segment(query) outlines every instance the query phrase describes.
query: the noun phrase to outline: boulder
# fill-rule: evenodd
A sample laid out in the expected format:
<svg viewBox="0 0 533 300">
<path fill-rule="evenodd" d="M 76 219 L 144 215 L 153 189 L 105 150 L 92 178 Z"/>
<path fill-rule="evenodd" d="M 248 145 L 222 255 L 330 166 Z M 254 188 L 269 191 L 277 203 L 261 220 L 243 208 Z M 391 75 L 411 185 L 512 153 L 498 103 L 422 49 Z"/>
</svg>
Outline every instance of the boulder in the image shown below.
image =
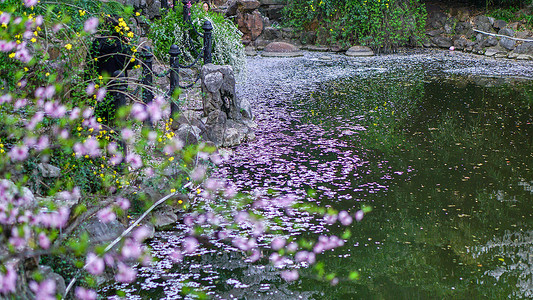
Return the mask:
<svg viewBox="0 0 533 300">
<path fill-rule="evenodd" d="M 473 36 L 472 24 L 469 22 L 458 22 L 455 28 L 455 33 L 460 35 L 464 35 L 465 37 L 469 38 Z"/>
<path fill-rule="evenodd" d="M 257 54 L 257 52 L 253 46 L 250 45 L 245 47 L 245 54 L 248 56 L 256 56 Z"/>
<path fill-rule="evenodd" d="M 481 43 L 482 47 L 492 47 L 498 45 L 499 42 L 497 38 L 492 36 L 490 36 Z"/>
<path fill-rule="evenodd" d="M 272 27 L 265 27 L 262 34 L 262 38 L 266 40 L 275 40 L 280 39 L 282 35 L 280 29 Z"/>
<path fill-rule="evenodd" d="M 185 124 L 181 124 L 176 133 L 176 135 L 179 139 L 183 141 L 185 146 L 193 145 L 199 143 L 200 139 L 201 130 L 197 127 L 193 125 Z"/>
<path fill-rule="evenodd" d="M 117 220 L 115 220 L 105 223 L 101 222 L 96 216 L 89 219 L 80 226 L 80 230 L 85 232 L 88 234 L 90 243 L 92 245 L 97 245 L 106 242 L 111 242 L 119 236 L 126 230 L 126 226 L 121 223 Z"/>
<path fill-rule="evenodd" d="M 226 115 L 223 111 L 219 110 L 215 110 L 210 113 L 207 119 L 206 124 L 207 132 L 207 136 L 214 144 L 218 146 L 222 145 L 224 138 L 225 130 L 225 126 L 227 119 Z"/>
<path fill-rule="evenodd" d="M 441 48 L 449 48 L 453 45 L 452 40 L 451 38 L 444 36 L 435 36 L 437 37 L 433 37 L 431 40 L 435 45 Z"/>
<path fill-rule="evenodd" d="M 427 35 L 431 37 L 434 37 L 439 35 L 445 32 L 444 31 L 444 30 L 440 28 L 438 29 L 431 30 L 425 33 L 427 34 Z"/>
<path fill-rule="evenodd" d="M 501 55 L 507 56 L 507 53 L 503 50 L 500 49 L 496 47 L 486 48 L 484 55 L 487 56 L 492 57 L 496 56 L 498 57 L 502 57 Z"/>
<path fill-rule="evenodd" d="M 454 46 L 456 50 L 464 50 L 467 46 L 468 42 L 469 41 L 462 37 L 455 40 L 454 39 L 453 46 Z"/>
<path fill-rule="evenodd" d="M 238 10 L 243 11 L 252 11 L 258 8 L 262 4 L 258 1 L 256 0 L 238 0 L 237 2 Z"/>
<path fill-rule="evenodd" d="M 253 41 L 257 39 L 261 34 L 263 30 L 263 17 L 259 11 L 248 12 L 238 11 L 235 20 L 237 24 L 238 29 L 243 33 L 242 39 L 244 40 Z"/>
<path fill-rule="evenodd" d="M 357 57 L 361 57 L 374 56 L 374 53 L 371 48 L 364 46 L 353 46 L 347 50 L 345 54 L 348 56 Z"/>
<path fill-rule="evenodd" d="M 503 38 L 499 41 L 499 45 L 504 48 L 511 51 L 512 50 L 515 48 L 516 42 L 517 41 L 507 38 Z"/>
<path fill-rule="evenodd" d="M 0 182 L 0 191 L 3 191 L 0 194 L 0 205 L 7 204 L 8 203 L 12 204 L 16 207 L 26 209 L 34 207 L 36 204 L 36 199 L 30 189 L 26 187 L 18 187 L 11 181 L 3 178 Z"/>
<path fill-rule="evenodd" d="M 203 94 L 202 100 L 204 116 L 209 116 L 214 111 L 222 110 L 226 114 L 228 118 L 235 119 L 240 119 L 240 103 L 235 92 L 235 79 L 232 67 L 228 65 L 221 65 L 207 64 L 202 67 L 201 76 L 201 87 Z"/>
<path fill-rule="evenodd" d="M 168 230 L 173 229 L 178 219 L 178 217 L 176 213 L 162 209 L 157 209 L 156 211 L 152 212 L 151 220 L 153 225 L 154 225 L 155 230 L 161 231 L 164 230 Z"/>
<path fill-rule="evenodd" d="M 263 53 L 261 54 L 264 56 L 268 56 L 289 57 L 302 56 L 303 54 L 299 49 L 299 48 L 291 44 L 284 42 L 272 42 L 267 45 L 264 49 Z"/>
<path fill-rule="evenodd" d="M 498 30 L 502 29 L 507 26 L 507 22 L 503 20 L 495 20 L 493 26 L 494 28 Z"/>
<path fill-rule="evenodd" d="M 489 17 L 481 15 L 482 16 L 476 16 L 474 19 L 474 27 L 479 30 L 486 32 L 492 32 L 492 25 L 490 20 Z"/>
<path fill-rule="evenodd" d="M 39 163 L 37 166 L 39 171 L 40 171 L 41 176 L 47 178 L 56 178 L 60 176 L 61 169 L 55 166 L 49 164 L 43 163 Z"/>
<path fill-rule="evenodd" d="M 500 30 L 499 29 L 498 34 L 507 36 L 512 37 L 516 36 L 515 35 L 515 31 L 513 29 L 509 28 L 504 28 Z"/>
<path fill-rule="evenodd" d="M 533 42 L 523 42 L 523 43 L 517 46 L 516 47 L 514 50 L 515 53 L 520 54 L 526 54 L 533 55 Z"/>
</svg>

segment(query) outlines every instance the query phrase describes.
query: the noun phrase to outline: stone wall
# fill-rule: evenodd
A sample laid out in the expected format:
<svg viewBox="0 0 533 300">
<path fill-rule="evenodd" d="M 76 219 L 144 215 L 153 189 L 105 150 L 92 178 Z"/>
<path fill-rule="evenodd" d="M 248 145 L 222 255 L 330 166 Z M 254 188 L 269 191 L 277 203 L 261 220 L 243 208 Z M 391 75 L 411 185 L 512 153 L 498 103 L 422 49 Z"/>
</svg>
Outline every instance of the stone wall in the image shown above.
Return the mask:
<svg viewBox="0 0 533 300">
<path fill-rule="evenodd" d="M 484 15 L 472 15 L 468 8 L 459 8 L 449 9 L 447 14 L 441 7 L 429 5 L 427 5 L 428 15 L 426 28 L 427 34 L 427 39 L 424 43 L 424 47 L 435 47 L 468 52 L 483 55 L 503 58 L 520 59 L 533 59 L 533 32 L 529 31 L 521 22 L 508 23 L 502 20 L 498 20 Z M 484 34 L 478 31 L 489 33 Z"/>
</svg>

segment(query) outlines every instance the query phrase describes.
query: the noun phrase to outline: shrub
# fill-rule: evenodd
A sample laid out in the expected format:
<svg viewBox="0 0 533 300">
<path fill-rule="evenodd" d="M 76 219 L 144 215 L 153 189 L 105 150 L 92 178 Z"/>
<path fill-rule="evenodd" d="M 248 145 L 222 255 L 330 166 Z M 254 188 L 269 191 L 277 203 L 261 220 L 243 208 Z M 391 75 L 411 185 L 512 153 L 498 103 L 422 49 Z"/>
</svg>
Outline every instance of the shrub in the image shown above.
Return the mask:
<svg viewBox="0 0 533 300">
<path fill-rule="evenodd" d="M 203 47 L 203 39 L 195 33 L 191 26 L 183 21 L 183 7 L 180 5 L 171 10 L 165 12 L 161 19 L 147 20 L 149 27 L 148 37 L 152 40 L 154 48 L 154 53 L 158 59 L 165 61 L 169 61 L 169 56 L 168 52 L 172 44 L 177 44 L 181 52 L 181 59 L 182 63 L 191 62 L 197 57 L 198 53 Z M 226 64 L 232 66 L 236 74 L 242 74 L 245 69 L 246 63 L 246 59 L 244 51 L 244 47 L 241 42 L 241 34 L 231 20 L 226 20 L 221 14 L 210 11 L 206 13 L 197 5 L 192 5 L 191 10 L 191 15 L 192 25 L 197 32 L 203 33 L 202 26 L 205 20 L 209 20 L 213 27 L 212 35 L 213 46 L 212 51 L 213 63 L 222 65 Z"/>
<path fill-rule="evenodd" d="M 341 1 L 325 0 L 290 0 L 284 11 L 284 21 L 287 25 L 302 29 L 311 30 L 323 29 L 328 35 L 328 43 L 338 43 L 345 46 L 356 43 L 369 46 L 376 52 L 388 52 L 393 51 L 399 47 L 418 42 L 424 37 L 424 30 L 426 15 L 424 6 L 417 0 L 402 1 L 388 0 L 345 0 Z"/>
</svg>

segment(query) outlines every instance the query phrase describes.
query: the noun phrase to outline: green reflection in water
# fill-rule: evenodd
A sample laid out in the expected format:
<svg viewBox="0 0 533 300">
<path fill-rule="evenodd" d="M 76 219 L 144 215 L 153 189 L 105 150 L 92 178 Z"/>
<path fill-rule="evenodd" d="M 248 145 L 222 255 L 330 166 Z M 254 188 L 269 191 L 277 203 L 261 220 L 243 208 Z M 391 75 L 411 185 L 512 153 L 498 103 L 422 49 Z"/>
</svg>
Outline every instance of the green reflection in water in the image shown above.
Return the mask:
<svg viewBox="0 0 533 300">
<path fill-rule="evenodd" d="M 531 107 L 533 86 L 531 82 L 508 84 L 499 79 L 455 77 L 428 78 L 420 71 L 392 74 L 387 73 L 325 84 L 322 92 L 310 95 L 309 100 L 295 103 L 299 109 L 311 111 L 305 121 L 319 124 L 343 139 L 350 140 L 355 148 L 359 148 L 364 160 L 387 163 L 391 170 L 410 170 L 396 173 L 387 182 L 389 189 L 370 196 L 354 193 L 354 197 L 374 206 L 374 211 L 361 222 L 352 226 L 353 242 L 338 251 L 323 256 L 327 271 L 343 277 L 357 269 L 362 277 L 357 281 L 341 281 L 336 287 L 314 279 L 310 271 L 295 289 L 302 291 L 320 291 L 315 297 L 333 299 L 368 298 L 379 299 L 464 299 L 532 297 L 533 286 L 532 175 L 533 157 L 533 111 Z M 346 127 L 359 125 L 367 129 L 354 134 L 346 134 Z M 353 207 L 353 201 L 344 201 L 334 206 L 348 208 Z M 354 181 L 368 182 L 368 175 Z"/>
</svg>

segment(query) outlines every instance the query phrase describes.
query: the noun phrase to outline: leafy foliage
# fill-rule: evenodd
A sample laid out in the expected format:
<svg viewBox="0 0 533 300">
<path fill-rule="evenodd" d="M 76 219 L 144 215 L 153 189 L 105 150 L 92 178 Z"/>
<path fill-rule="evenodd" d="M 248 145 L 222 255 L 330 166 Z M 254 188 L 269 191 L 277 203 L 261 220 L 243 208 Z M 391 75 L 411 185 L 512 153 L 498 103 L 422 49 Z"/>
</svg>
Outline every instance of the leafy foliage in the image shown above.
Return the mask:
<svg viewBox="0 0 533 300">
<path fill-rule="evenodd" d="M 338 43 L 345 46 L 357 43 L 369 46 L 378 52 L 388 52 L 393 51 L 398 47 L 419 42 L 424 35 L 426 12 L 424 6 L 417 0 L 402 1 L 386 0 L 344 0 L 340 1 L 322 0 L 290 0 L 285 8 L 285 24 L 301 29 L 316 30 L 327 37 L 327 43 Z"/>
<path fill-rule="evenodd" d="M 180 50 L 180 58 L 182 62 L 190 62 L 197 58 L 203 46 L 203 39 L 195 32 L 202 33 L 203 31 L 202 26 L 205 20 L 209 20 L 213 27 L 212 36 L 213 46 L 212 51 L 213 63 L 222 65 L 226 64 L 232 66 L 237 75 L 245 70 L 245 58 L 244 47 L 241 42 L 241 34 L 231 20 L 226 20 L 221 14 L 203 11 L 198 5 L 192 5 L 191 10 L 191 14 L 192 26 L 183 20 L 183 6 L 179 5 L 172 10 L 167 11 L 160 19 L 146 20 L 150 28 L 148 36 L 153 42 L 154 47 L 153 51 L 157 58 L 166 61 L 170 60 L 168 52 L 171 45 L 176 44 Z"/>
</svg>

